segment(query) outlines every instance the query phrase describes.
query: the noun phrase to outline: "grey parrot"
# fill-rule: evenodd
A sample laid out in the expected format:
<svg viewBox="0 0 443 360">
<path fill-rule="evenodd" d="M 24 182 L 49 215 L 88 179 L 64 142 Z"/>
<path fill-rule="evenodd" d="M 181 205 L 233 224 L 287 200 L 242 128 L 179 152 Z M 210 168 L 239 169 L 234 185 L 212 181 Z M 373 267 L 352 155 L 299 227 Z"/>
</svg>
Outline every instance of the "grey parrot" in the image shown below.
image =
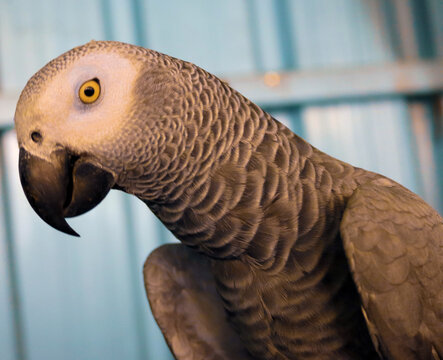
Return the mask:
<svg viewBox="0 0 443 360">
<path fill-rule="evenodd" d="M 347 164 L 316 149 L 218 78 L 195 65 L 148 49 L 118 42 L 93 41 L 65 53 L 50 62 L 31 78 L 22 92 L 16 108 L 15 123 L 20 151 L 19 168 L 21 183 L 30 205 L 45 222 L 64 233 L 77 235 L 64 219 L 82 214 L 96 206 L 111 189 L 117 189 L 140 198 L 182 243 L 157 248 L 147 259 L 144 269 L 146 291 L 152 311 L 176 359 L 443 359 L 443 221 L 440 215 L 415 194 L 388 178 Z"/>
</svg>

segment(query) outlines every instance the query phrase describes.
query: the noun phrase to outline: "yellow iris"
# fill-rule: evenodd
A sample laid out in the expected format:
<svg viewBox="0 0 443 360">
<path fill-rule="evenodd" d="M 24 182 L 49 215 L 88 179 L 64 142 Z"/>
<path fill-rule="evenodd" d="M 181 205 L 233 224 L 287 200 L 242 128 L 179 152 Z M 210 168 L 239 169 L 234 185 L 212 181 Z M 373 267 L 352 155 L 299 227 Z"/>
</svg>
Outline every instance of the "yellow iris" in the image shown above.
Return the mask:
<svg viewBox="0 0 443 360">
<path fill-rule="evenodd" d="M 100 89 L 101 91 L 100 85 L 98 79 L 93 79 L 83 83 L 79 90 L 79 97 L 82 102 L 86 104 L 90 104 L 96 101 L 98 98 L 100 94 Z"/>
</svg>

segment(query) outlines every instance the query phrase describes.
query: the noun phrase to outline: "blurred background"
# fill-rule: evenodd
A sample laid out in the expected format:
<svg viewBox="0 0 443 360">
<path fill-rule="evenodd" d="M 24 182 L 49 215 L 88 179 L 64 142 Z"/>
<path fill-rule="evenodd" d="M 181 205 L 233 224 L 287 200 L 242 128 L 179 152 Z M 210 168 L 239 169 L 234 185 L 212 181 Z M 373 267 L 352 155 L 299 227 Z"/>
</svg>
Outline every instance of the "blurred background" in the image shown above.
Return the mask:
<svg viewBox="0 0 443 360">
<path fill-rule="evenodd" d="M 93 39 L 119 40 L 151 48 L 192 62 L 221 77 L 321 150 L 355 165 L 387 175 L 420 195 L 442 213 L 443 207 L 443 97 L 443 1 L 437 0 L 84 0 L 71 1 L 50 0 L 0 0 L 0 360 L 103 359 L 171 359 L 170 354 L 152 318 L 143 290 L 142 265 L 149 252 L 161 244 L 173 240 L 142 203 L 119 192 L 112 192 L 97 209 L 70 222 L 82 237 L 74 238 L 61 234 L 42 222 L 27 203 L 20 186 L 17 170 L 18 151 L 13 126 L 13 116 L 19 93 L 30 76 L 54 57 L 71 48 Z"/>
</svg>

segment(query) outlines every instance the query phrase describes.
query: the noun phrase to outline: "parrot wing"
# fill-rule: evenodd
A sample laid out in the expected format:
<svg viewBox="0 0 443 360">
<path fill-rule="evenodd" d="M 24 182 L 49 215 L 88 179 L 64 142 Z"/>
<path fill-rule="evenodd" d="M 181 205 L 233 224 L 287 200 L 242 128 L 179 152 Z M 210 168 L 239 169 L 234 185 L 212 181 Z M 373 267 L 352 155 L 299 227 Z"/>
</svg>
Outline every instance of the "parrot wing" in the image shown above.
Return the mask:
<svg viewBox="0 0 443 360">
<path fill-rule="evenodd" d="M 345 250 L 355 283 L 362 299 L 362 309 L 374 344 L 379 353 L 388 358 L 403 359 L 443 359 L 443 221 L 440 215 L 415 194 L 388 179 L 382 178 L 360 186 L 350 198 L 341 221 L 340 230 Z"/>
<path fill-rule="evenodd" d="M 210 260 L 185 245 L 179 244 L 168 244 L 158 248 L 149 255 L 144 267 L 145 286 L 149 302 L 154 316 L 174 356 L 179 360 L 212 359 L 252 359 L 243 346 L 239 337 L 228 322 L 222 301 L 215 288 L 215 282 L 211 270 Z"/>
</svg>

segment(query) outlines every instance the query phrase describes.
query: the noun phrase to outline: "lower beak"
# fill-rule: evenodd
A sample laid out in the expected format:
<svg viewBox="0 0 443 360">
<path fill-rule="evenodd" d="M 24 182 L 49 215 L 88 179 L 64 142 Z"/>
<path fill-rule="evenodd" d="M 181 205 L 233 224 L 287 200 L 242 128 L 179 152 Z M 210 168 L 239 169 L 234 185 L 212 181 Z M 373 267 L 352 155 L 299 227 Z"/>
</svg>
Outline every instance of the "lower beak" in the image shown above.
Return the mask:
<svg viewBox="0 0 443 360">
<path fill-rule="evenodd" d="M 24 148 L 20 148 L 19 161 L 19 170 L 21 183 L 27 199 L 34 210 L 46 223 L 59 230 L 70 235 L 79 236 L 66 222 L 65 218 L 80 215 L 92 209 L 102 201 L 114 184 L 114 178 L 111 173 L 98 167 L 87 160 L 80 157 L 74 157 L 64 150 L 57 150 L 52 153 L 49 161 L 37 157 L 27 152 Z"/>
</svg>

